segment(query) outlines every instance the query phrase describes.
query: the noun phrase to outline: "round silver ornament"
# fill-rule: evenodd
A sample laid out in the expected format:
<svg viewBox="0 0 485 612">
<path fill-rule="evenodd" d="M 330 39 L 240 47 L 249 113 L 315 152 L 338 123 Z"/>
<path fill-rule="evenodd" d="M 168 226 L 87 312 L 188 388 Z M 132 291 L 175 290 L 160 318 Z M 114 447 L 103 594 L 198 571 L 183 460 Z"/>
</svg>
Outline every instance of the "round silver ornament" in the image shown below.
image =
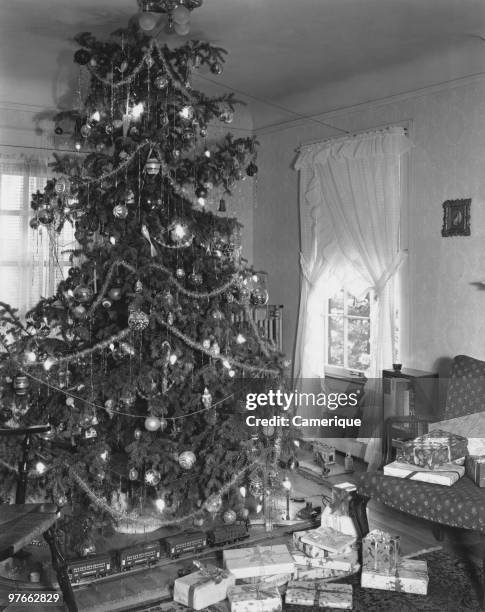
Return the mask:
<svg viewBox="0 0 485 612">
<path fill-rule="evenodd" d="M 121 203 L 116 205 L 115 205 L 113 209 L 113 214 L 115 218 L 120 219 L 126 219 L 129 213 L 128 209 L 126 205 Z"/>
<path fill-rule="evenodd" d="M 179 464 L 183 469 L 188 470 L 192 468 L 195 463 L 196 459 L 196 458 L 195 454 L 191 451 L 184 451 L 179 455 L 178 460 Z"/>
<path fill-rule="evenodd" d="M 151 486 L 157 486 L 159 483 L 161 479 L 161 475 L 159 471 L 153 469 L 149 469 L 145 474 L 145 483 Z"/>
<path fill-rule="evenodd" d="M 148 326 L 150 320 L 148 315 L 142 311 L 138 310 L 133 310 L 130 314 L 128 318 L 128 324 L 130 328 L 135 331 L 141 331 L 145 330 Z"/>
</svg>

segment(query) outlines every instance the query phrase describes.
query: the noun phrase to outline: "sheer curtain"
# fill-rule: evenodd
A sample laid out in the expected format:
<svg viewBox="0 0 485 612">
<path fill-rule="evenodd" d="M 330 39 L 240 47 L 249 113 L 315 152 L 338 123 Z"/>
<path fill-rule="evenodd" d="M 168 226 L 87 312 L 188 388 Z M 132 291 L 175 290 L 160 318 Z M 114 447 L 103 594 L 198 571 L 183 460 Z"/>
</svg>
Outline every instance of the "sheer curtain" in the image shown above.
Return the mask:
<svg viewBox="0 0 485 612">
<path fill-rule="evenodd" d="M 31 229 L 29 223 L 34 214 L 30 206 L 32 194 L 38 190 L 42 192 L 49 175 L 50 154 L 33 155 L 21 151 L 7 152 L 0 150 L 0 301 L 8 303 L 23 315 L 36 303 L 41 296 L 47 297 L 54 293 L 58 282 L 63 278 L 69 266 L 68 255 L 62 252 L 73 247 L 73 232 L 70 226 L 58 235 L 51 227 L 43 226 L 36 230 Z"/>
<path fill-rule="evenodd" d="M 400 157 L 410 149 L 412 144 L 402 128 L 395 127 L 303 147 L 296 162 L 296 167 L 300 172 L 300 207 L 302 234 L 302 289 L 295 361 L 295 372 L 300 380 L 318 376 L 323 378 L 325 371 L 326 342 L 324 305 L 339 286 L 349 287 L 355 296 L 371 290 L 375 297 L 375 308 L 371 323 L 371 362 L 367 374 L 370 379 L 380 380 L 381 370 L 393 363 L 395 352 L 395 322 L 394 285 L 395 275 L 406 254 L 400 250 L 399 227 L 401 204 L 401 168 Z M 370 390 L 370 405 L 366 407 L 362 432 L 368 436 L 376 436 L 382 425 L 382 406 L 379 390 L 375 385 Z M 375 439 L 368 447 L 365 458 L 371 466 L 378 460 L 380 451 Z"/>
</svg>

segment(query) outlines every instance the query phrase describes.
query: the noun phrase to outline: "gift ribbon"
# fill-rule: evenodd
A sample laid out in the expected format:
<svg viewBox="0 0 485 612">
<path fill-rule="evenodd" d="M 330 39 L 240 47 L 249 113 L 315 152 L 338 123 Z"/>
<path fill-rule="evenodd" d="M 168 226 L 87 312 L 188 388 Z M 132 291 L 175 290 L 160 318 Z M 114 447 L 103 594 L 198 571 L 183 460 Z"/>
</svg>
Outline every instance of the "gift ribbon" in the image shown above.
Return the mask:
<svg viewBox="0 0 485 612">
<path fill-rule="evenodd" d="M 150 234 L 148 229 L 146 225 L 142 225 L 141 232 L 144 238 L 147 240 L 150 245 L 150 251 L 151 257 L 156 257 L 158 253 L 156 249 L 151 240 Z"/>
<path fill-rule="evenodd" d="M 262 547 L 257 546 L 255 551 L 252 556 L 249 557 L 248 560 L 251 563 L 255 563 L 259 570 L 264 568 L 268 564 L 274 563 L 276 562 L 274 558 L 272 550 L 263 550 Z"/>
<path fill-rule="evenodd" d="M 208 577 L 218 585 L 223 580 L 229 577 L 230 574 L 229 571 L 217 567 L 212 565 L 206 565 L 194 559 L 193 564 L 197 567 L 204 577 Z"/>
</svg>

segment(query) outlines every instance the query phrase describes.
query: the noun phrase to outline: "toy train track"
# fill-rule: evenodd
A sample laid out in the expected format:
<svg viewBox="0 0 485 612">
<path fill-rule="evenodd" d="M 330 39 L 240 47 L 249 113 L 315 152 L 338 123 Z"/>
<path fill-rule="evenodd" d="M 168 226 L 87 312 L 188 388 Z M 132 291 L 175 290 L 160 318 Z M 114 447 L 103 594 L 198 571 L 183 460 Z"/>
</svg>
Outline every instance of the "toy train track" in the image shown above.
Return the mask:
<svg viewBox="0 0 485 612">
<path fill-rule="evenodd" d="M 263 532 L 250 536 L 248 532 L 243 542 L 241 537 L 230 543 L 226 542 L 220 545 L 214 545 L 209 548 L 205 548 L 198 550 L 190 550 L 185 553 L 181 553 L 175 557 L 161 556 L 153 562 L 149 562 L 133 566 L 129 570 L 130 575 L 145 571 L 149 567 L 163 568 L 178 562 L 191 561 L 195 558 L 202 559 L 224 549 L 233 548 L 247 547 L 271 538 L 277 537 L 294 531 L 307 529 L 315 526 L 313 521 L 302 521 L 294 525 L 288 525 L 274 529 L 270 533 Z M 109 572 L 105 575 L 95 576 L 79 576 L 77 580 L 72 582 L 72 586 L 77 590 L 96 584 L 111 582 L 115 581 L 126 575 L 126 571 L 119 571 L 115 568 L 110 568 Z M 117 551 L 122 553 L 136 549 L 141 550 L 140 554 L 147 553 L 145 546 L 153 546 L 158 540 L 147 545 L 142 544 Z M 91 563 L 93 558 L 88 558 L 81 560 L 76 560 L 75 563 L 82 562 L 88 565 Z M 179 534 L 179 537 L 186 536 L 184 537 L 194 538 L 194 533 L 189 532 L 188 534 Z M 113 557 L 108 552 L 104 557 L 104 561 L 108 563 L 108 559 Z M 95 557 L 103 562 L 103 555 Z M 155 550 L 151 548 L 147 552 Z"/>
</svg>

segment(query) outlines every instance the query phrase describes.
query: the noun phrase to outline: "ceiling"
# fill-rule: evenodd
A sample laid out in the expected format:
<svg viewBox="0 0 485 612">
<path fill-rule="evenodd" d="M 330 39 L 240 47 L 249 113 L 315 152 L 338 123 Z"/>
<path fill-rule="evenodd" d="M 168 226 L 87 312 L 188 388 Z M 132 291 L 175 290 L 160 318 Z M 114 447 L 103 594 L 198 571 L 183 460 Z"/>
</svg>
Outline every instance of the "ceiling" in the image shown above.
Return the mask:
<svg viewBox="0 0 485 612">
<path fill-rule="evenodd" d="M 206 78 L 245 94 L 257 128 L 292 120 L 302 114 L 324 112 L 485 71 L 485 25 L 485 2 L 481 0 L 204 0 L 203 6 L 192 13 L 192 37 L 208 40 L 226 48 L 230 53 L 222 76 L 201 75 L 196 86 L 215 88 Z M 73 35 L 80 31 L 91 31 L 96 34 L 108 33 L 124 24 L 136 11 L 136 0 L 0 0 L 0 101 L 50 107 L 58 105 L 66 91 L 75 84 L 76 69 L 72 62 Z M 173 42 L 182 38 L 171 36 Z"/>
</svg>

